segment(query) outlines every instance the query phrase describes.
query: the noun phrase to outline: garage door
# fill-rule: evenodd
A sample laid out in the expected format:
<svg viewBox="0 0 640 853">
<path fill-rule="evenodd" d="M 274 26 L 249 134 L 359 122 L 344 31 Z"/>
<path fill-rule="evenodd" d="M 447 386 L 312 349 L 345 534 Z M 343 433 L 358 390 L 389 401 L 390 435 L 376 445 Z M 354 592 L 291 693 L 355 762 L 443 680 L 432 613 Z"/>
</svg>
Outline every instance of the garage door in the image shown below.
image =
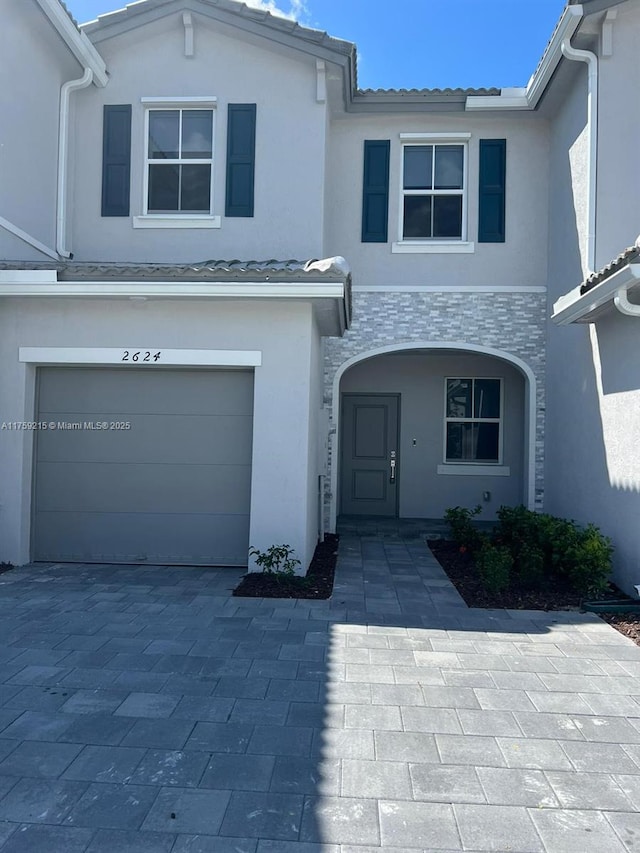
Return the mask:
<svg viewBox="0 0 640 853">
<path fill-rule="evenodd" d="M 39 369 L 39 420 L 56 426 L 37 432 L 34 513 L 34 555 L 37 560 L 163 564 L 246 565 L 248 550 L 253 409 L 253 371 L 63 368 Z"/>
</svg>

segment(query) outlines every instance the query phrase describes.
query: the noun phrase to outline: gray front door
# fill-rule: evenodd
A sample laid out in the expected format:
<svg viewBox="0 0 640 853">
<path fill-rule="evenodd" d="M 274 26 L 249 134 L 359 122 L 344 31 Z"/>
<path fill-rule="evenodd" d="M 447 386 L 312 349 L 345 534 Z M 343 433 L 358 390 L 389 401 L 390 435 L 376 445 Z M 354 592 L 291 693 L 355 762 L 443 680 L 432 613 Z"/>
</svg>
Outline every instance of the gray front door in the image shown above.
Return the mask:
<svg viewBox="0 0 640 853">
<path fill-rule="evenodd" d="M 342 399 L 341 510 L 342 514 L 397 516 L 397 500 L 399 397 L 392 395 L 345 394 Z"/>
</svg>

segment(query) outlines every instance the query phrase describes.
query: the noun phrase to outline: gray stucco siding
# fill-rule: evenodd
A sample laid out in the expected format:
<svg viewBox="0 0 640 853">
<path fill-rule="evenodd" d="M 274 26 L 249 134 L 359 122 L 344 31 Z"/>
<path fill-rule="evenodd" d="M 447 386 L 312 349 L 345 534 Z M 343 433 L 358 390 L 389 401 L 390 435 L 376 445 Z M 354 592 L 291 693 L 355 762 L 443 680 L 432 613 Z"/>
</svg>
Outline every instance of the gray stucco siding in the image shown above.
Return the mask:
<svg viewBox="0 0 640 853">
<path fill-rule="evenodd" d="M 198 261 L 210 258 L 299 258 L 322 257 L 322 228 L 324 209 L 326 103 L 317 103 L 315 60 L 195 17 L 195 56 L 184 57 L 184 30 L 177 14 L 99 44 L 112 76 L 105 90 L 90 89 L 76 94 L 74 179 L 76 191 L 72 225 L 75 257 L 80 260 L 119 260 L 123 257 L 143 262 Z M 145 131 L 145 105 L 140 98 L 172 98 L 167 108 L 190 105 L 181 98 L 214 97 L 213 215 L 221 217 L 221 228 L 134 229 L 133 218 L 144 213 Z M 102 112 L 104 104 L 132 104 L 131 208 L 129 217 L 104 218 L 99 215 L 102 145 Z M 255 200 L 253 217 L 225 218 L 227 108 L 230 103 L 256 103 Z"/>
</svg>

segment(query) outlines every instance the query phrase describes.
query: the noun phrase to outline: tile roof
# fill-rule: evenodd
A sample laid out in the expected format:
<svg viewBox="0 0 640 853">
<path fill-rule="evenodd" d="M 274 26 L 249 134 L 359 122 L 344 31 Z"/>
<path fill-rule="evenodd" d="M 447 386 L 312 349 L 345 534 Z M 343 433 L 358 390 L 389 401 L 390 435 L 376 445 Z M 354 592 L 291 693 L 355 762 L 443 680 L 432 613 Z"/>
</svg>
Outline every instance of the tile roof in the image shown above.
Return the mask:
<svg viewBox="0 0 640 853">
<path fill-rule="evenodd" d="M 489 88 L 449 88 L 416 88 L 386 89 L 382 88 L 372 89 L 362 89 L 358 90 L 358 94 L 373 95 L 422 95 L 426 96 L 435 95 L 458 96 L 473 96 L 478 95 L 485 96 L 500 95 L 501 89 L 493 87 Z"/>
<path fill-rule="evenodd" d="M 258 278 L 265 281 L 276 279 L 292 280 L 299 279 L 336 279 L 350 282 L 350 270 L 344 258 L 334 257 L 329 259 L 293 260 L 209 260 L 193 263 L 137 263 L 73 261 L 63 262 L 16 262 L 0 261 L 0 269 L 11 270 L 56 270 L 61 281 L 89 279 L 148 279 L 219 280 L 240 281 Z"/>
<path fill-rule="evenodd" d="M 583 295 L 598 285 L 629 264 L 634 263 L 640 259 L 640 235 L 634 246 L 629 247 L 622 252 L 608 264 L 600 270 L 589 275 L 580 286 L 580 294 Z"/>
<path fill-rule="evenodd" d="M 327 32 L 300 25 L 295 21 L 246 4 L 237 0 L 201 0 L 202 4 L 238 15 L 246 19 L 264 24 L 269 27 L 298 37 L 306 41 L 350 56 L 355 50 L 354 43 L 331 36 Z M 132 19 L 140 13 L 167 5 L 167 0 L 138 0 L 120 9 L 101 15 L 96 19 L 82 25 L 82 29 L 90 35 L 114 23 Z"/>
</svg>

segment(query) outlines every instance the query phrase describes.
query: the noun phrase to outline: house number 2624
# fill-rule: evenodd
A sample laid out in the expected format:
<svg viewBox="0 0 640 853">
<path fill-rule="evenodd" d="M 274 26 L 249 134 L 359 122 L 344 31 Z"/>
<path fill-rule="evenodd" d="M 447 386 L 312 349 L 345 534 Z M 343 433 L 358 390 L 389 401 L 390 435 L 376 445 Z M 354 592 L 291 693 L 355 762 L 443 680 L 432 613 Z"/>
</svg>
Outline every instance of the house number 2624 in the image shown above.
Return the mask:
<svg viewBox="0 0 640 853">
<path fill-rule="evenodd" d="M 150 351 L 134 351 L 124 350 L 121 361 L 126 362 L 158 362 L 161 358 L 161 350 L 154 353 Z"/>
</svg>

